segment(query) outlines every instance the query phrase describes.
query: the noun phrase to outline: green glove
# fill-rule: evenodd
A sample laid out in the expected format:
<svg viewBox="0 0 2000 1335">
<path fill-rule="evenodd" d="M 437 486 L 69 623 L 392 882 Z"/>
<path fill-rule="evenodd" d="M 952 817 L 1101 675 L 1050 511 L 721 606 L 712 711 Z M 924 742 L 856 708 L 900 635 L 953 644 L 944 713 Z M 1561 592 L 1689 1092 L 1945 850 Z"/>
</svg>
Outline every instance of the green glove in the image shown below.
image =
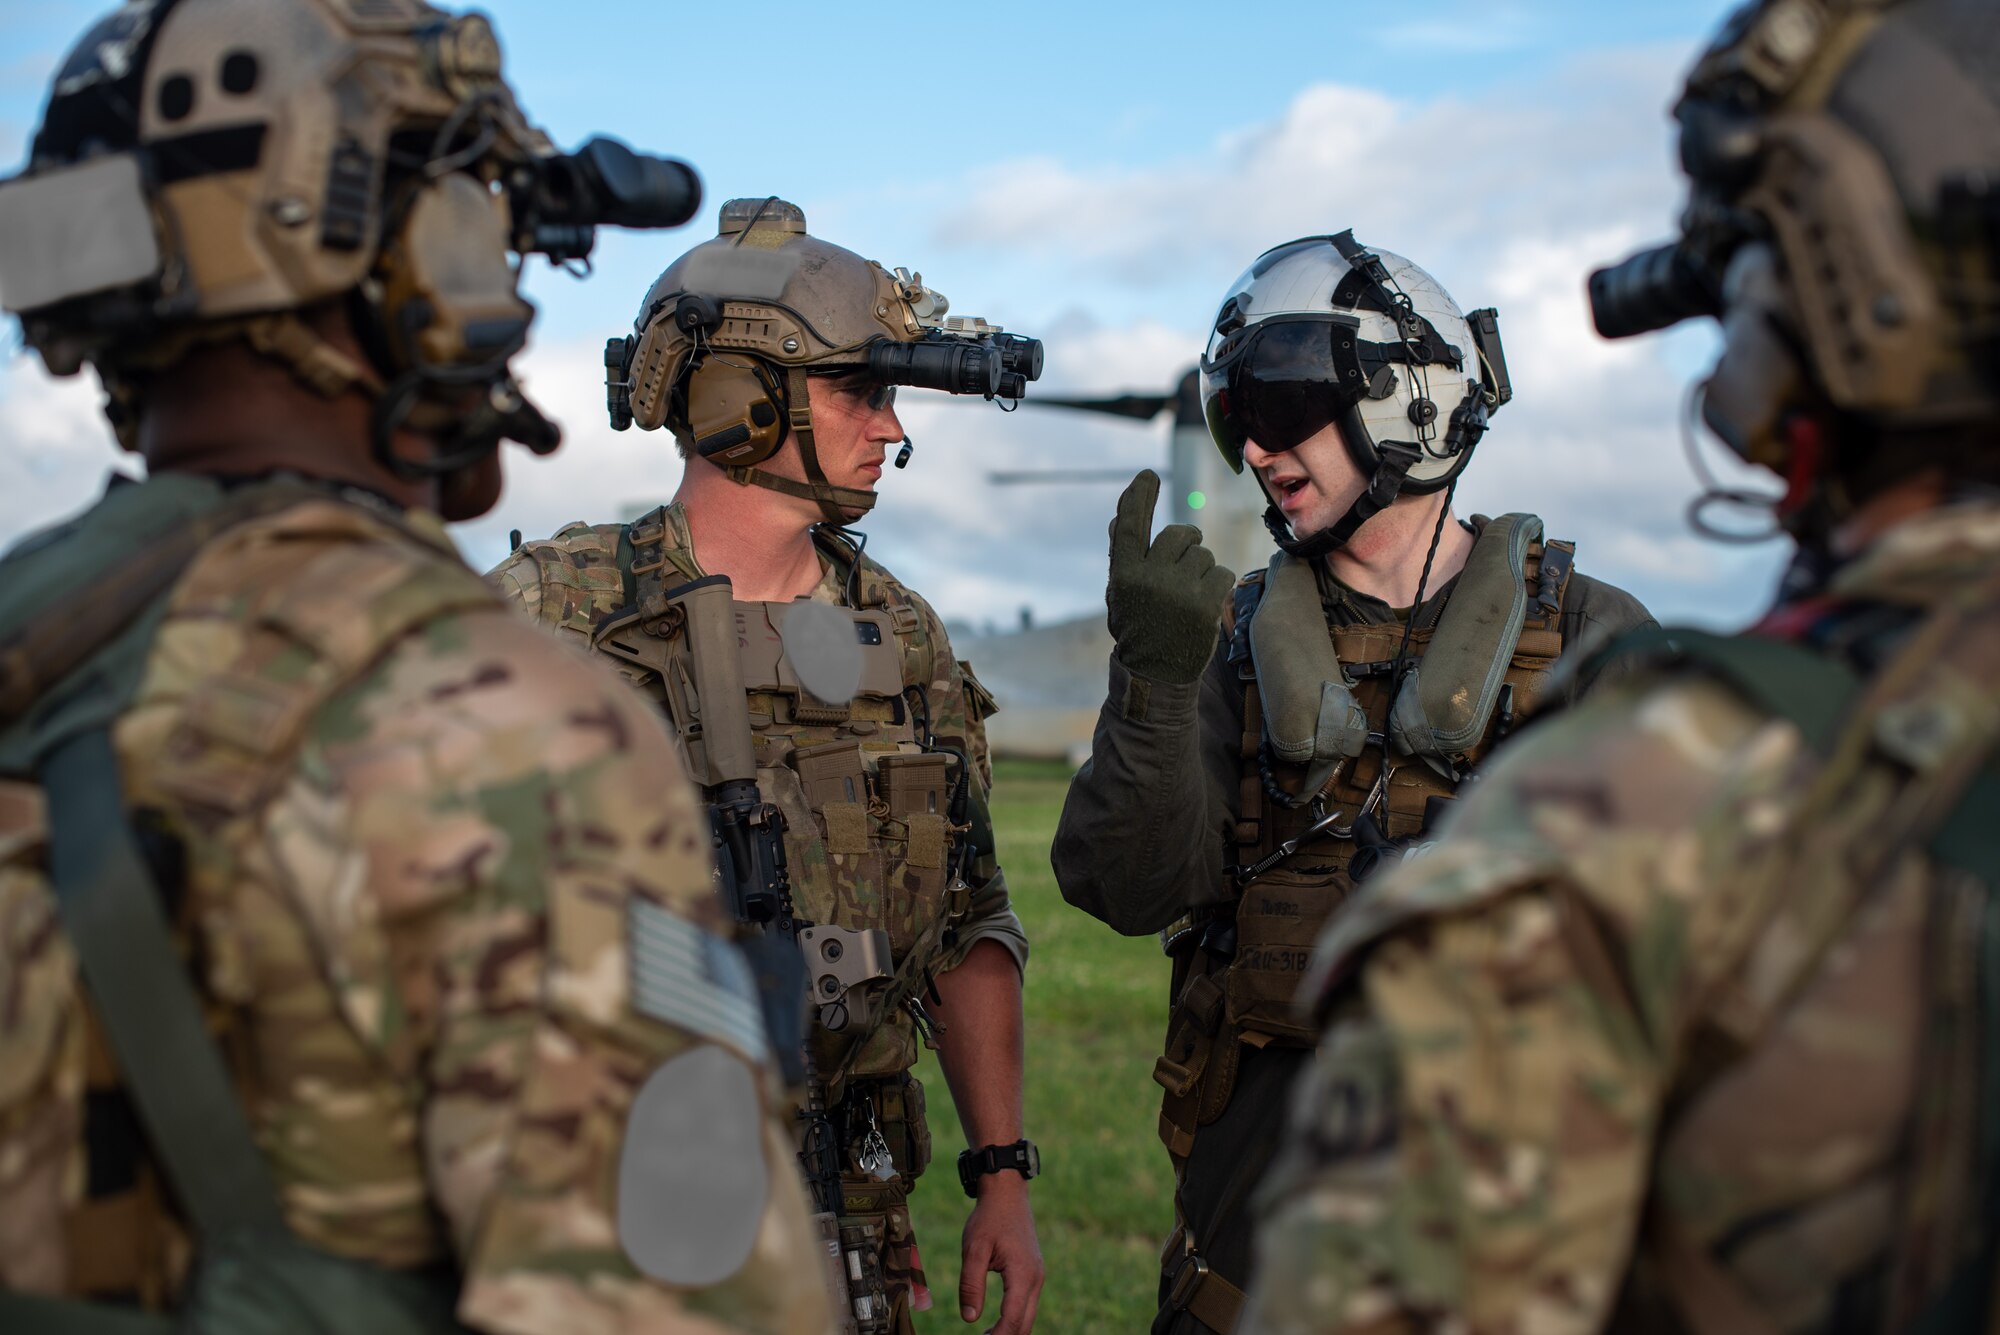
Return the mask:
<svg viewBox="0 0 2000 1335">
<path fill-rule="evenodd" d="M 1110 530 L 1110 570 L 1107 591 L 1108 622 L 1118 658 L 1133 673 L 1161 683 L 1189 683 L 1199 678 L 1215 649 L 1222 607 L 1236 579 L 1201 543 L 1200 529 L 1184 524 L 1170 525 L 1148 544 L 1160 480 L 1151 470 L 1142 470 L 1122 494 Z"/>
</svg>

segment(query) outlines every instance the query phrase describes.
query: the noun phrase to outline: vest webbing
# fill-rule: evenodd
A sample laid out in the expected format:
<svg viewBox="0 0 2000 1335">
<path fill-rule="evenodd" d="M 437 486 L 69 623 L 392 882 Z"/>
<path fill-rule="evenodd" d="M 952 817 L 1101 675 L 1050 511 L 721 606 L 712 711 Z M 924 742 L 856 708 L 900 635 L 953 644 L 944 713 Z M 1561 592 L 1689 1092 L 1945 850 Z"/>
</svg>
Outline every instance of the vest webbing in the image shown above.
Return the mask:
<svg viewBox="0 0 2000 1335">
<path fill-rule="evenodd" d="M 875 1034 L 931 983 L 931 969 L 970 908 L 970 891 L 948 882 L 943 906 L 904 955 L 869 1018 L 846 1035 L 844 1056 L 831 1070 L 823 1071 L 830 1103 L 841 1102 L 854 1065 Z M 662 618 L 668 614 L 668 595 L 679 585 L 700 576 L 691 552 L 675 547 L 664 507 L 626 526 L 616 556 L 626 574 L 630 593 L 642 619 Z M 821 528 L 813 529 L 813 544 L 843 581 L 852 577 L 858 607 L 882 609 L 890 613 L 902 650 L 904 683 L 924 690 L 936 674 L 935 646 L 914 636 L 920 618 L 913 603 L 894 595 L 893 588 L 854 550 Z M 968 814 L 973 827 L 953 841 L 969 840 L 973 852 L 990 851 L 993 843 L 989 816 L 977 803 Z M 960 866 L 956 847 L 946 858 L 948 869 Z M 684 723 L 669 717 L 676 728 Z"/>
</svg>

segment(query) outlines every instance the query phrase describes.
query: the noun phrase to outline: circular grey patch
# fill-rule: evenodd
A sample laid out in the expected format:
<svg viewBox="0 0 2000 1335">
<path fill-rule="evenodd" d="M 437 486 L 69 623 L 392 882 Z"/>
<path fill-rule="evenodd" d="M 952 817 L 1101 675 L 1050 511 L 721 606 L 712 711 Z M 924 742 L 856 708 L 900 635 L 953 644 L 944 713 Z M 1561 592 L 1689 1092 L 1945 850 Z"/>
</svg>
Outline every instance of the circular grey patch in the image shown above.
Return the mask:
<svg viewBox="0 0 2000 1335">
<path fill-rule="evenodd" d="M 786 656 L 803 687 L 819 700 L 836 706 L 852 700 L 860 684 L 864 663 L 855 623 L 850 614 L 825 603 L 808 600 L 786 604 L 781 631 Z"/>
<path fill-rule="evenodd" d="M 683 1054 L 657 1069 L 638 1092 L 626 1124 L 618 1174 L 617 1231 L 622 1248 L 635 1266 L 653 1279 L 679 1288 L 716 1285 L 739 1271 L 751 1254 L 769 1195 L 770 1175 L 762 1141 L 762 1114 L 752 1069 L 732 1053 L 711 1045 Z"/>
</svg>

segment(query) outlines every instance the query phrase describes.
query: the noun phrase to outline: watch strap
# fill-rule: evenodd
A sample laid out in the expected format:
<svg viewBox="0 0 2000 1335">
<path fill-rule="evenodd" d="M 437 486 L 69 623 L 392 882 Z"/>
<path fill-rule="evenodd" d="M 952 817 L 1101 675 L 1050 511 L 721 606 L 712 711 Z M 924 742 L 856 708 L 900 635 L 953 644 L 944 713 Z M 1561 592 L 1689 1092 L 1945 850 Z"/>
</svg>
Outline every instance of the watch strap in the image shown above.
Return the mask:
<svg viewBox="0 0 2000 1335">
<path fill-rule="evenodd" d="M 1024 1180 L 1031 1180 L 1040 1174 L 1039 1151 L 1033 1142 L 1025 1138 L 1008 1145 L 991 1145 L 963 1151 L 958 1157 L 958 1169 L 962 1187 L 969 1197 L 977 1197 L 979 1179 L 984 1176 L 1010 1169 L 1020 1172 Z"/>
</svg>

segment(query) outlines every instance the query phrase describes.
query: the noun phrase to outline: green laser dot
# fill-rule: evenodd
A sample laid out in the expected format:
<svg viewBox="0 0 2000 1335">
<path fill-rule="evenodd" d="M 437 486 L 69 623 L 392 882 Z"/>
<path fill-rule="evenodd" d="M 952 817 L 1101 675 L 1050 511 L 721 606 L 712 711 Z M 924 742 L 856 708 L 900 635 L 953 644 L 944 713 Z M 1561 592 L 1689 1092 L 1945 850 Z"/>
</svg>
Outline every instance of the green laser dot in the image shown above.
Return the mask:
<svg viewBox="0 0 2000 1335">
<path fill-rule="evenodd" d="M 1187 499 L 1188 507 L 1193 510 L 1200 510 L 1205 507 L 1206 499 L 1204 493 L 1198 490 L 1189 492 Z"/>
</svg>

